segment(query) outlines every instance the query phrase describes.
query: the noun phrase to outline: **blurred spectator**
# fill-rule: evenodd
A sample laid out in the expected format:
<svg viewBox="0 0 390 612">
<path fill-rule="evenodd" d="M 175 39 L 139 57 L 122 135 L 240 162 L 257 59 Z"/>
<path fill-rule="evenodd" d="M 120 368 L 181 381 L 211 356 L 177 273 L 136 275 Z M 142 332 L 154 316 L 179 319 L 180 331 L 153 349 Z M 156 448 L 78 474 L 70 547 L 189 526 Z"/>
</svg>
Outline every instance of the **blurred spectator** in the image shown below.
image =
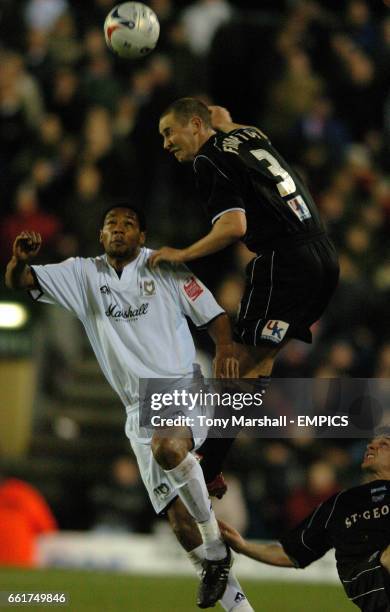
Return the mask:
<svg viewBox="0 0 390 612">
<path fill-rule="evenodd" d="M 378 86 L 383 90 L 387 90 L 387 86 L 389 81 L 390 67 L 390 16 L 386 16 L 380 27 L 380 37 L 377 49 L 376 48 L 375 63 L 377 68 L 378 82 Z"/>
<path fill-rule="evenodd" d="M 379 378 L 390 379 L 390 343 L 386 343 L 382 348 L 378 356 L 378 360 L 374 377 Z"/>
<path fill-rule="evenodd" d="M 228 488 L 229 493 L 220 500 L 216 499 L 213 502 L 213 507 L 218 520 L 222 520 L 229 523 L 241 532 L 245 533 L 248 526 L 248 512 L 246 507 L 246 503 L 244 498 L 242 486 L 239 479 L 232 474 L 225 472 L 224 475 Z"/>
<path fill-rule="evenodd" d="M 308 470 L 306 486 L 295 490 L 288 498 L 286 504 L 286 509 L 287 523 L 288 527 L 292 527 L 299 523 L 316 508 L 319 504 L 339 490 L 334 469 L 330 464 L 324 461 L 318 461 L 310 466 Z"/>
<path fill-rule="evenodd" d="M 61 221 L 53 214 L 44 211 L 40 208 L 36 192 L 33 186 L 27 184 L 23 184 L 18 188 L 15 204 L 14 212 L 5 219 L 0 231 L 1 233 L 1 242 L 4 247 L 3 253 L 7 256 L 12 250 L 12 245 L 16 236 L 27 228 L 33 231 L 41 233 L 45 246 L 45 254 L 53 256 L 56 252 L 56 242 L 59 237 L 61 231 L 62 225 Z"/>
<path fill-rule="evenodd" d="M 59 148 L 63 133 L 61 122 L 59 117 L 54 114 L 48 114 L 43 117 L 39 127 L 39 139 L 36 144 L 35 151 L 38 155 L 47 156 L 47 157 L 56 155 Z"/>
<path fill-rule="evenodd" d="M 35 29 L 46 30 L 50 30 L 54 25 L 59 17 L 66 12 L 68 5 L 67 0 L 29 0 L 27 3 L 25 14 L 27 25 Z"/>
<path fill-rule="evenodd" d="M 136 462 L 128 456 L 119 456 L 111 464 L 109 480 L 105 483 L 99 483 L 90 490 L 88 496 L 93 516 L 92 529 L 102 532 L 121 532 L 148 531 L 150 526 L 151 511 L 149 509 L 149 503 L 141 480 Z"/>
<path fill-rule="evenodd" d="M 97 106 L 102 106 L 113 112 L 117 101 L 121 92 L 121 88 L 120 84 L 113 74 L 112 65 L 110 59 L 105 50 L 101 46 L 97 53 L 93 51 L 88 59 L 84 69 L 82 93 L 83 97 L 87 104 Z M 92 30 L 87 32 L 86 36 L 89 41 L 88 45 L 93 46 L 91 39 L 97 40 L 102 46 L 102 36 L 100 31 L 96 30 Z"/>
<path fill-rule="evenodd" d="M 34 29 L 36 28 L 28 30 L 26 37 L 26 44 L 25 57 L 26 67 L 37 80 L 43 89 L 43 95 L 48 90 L 52 71 L 54 68 L 53 59 L 50 55 L 49 50 L 49 37 L 48 33 L 40 29 Z"/>
<path fill-rule="evenodd" d="M 338 169 L 343 160 L 343 156 L 349 140 L 347 129 L 343 122 L 334 117 L 334 110 L 332 102 L 329 98 L 323 96 L 314 99 L 312 105 L 307 112 L 301 115 L 292 130 L 291 136 L 297 144 L 293 154 L 299 162 L 304 164 L 310 176 L 310 182 L 315 193 L 327 186 L 326 178 L 333 169 Z"/>
<path fill-rule="evenodd" d="M 356 355 L 353 346 L 347 341 L 341 340 L 332 344 L 329 353 L 327 360 L 328 366 L 335 372 L 338 377 L 352 375 L 356 359 Z"/>
<path fill-rule="evenodd" d="M 65 66 L 66 65 L 75 65 L 81 60 L 82 54 L 82 45 L 77 36 L 77 31 L 74 17 L 71 13 L 66 12 L 57 19 L 50 33 L 49 52 L 52 60 L 54 64 Z"/>
<path fill-rule="evenodd" d="M 84 164 L 79 166 L 76 176 L 75 192 L 70 198 L 66 206 L 66 222 L 68 231 L 71 232 L 77 229 L 78 246 L 76 250 L 79 255 L 85 257 L 95 256 L 99 251 L 99 223 L 102 216 L 103 212 L 107 207 L 107 203 L 102 194 L 101 189 L 102 177 L 97 167 L 92 164 Z"/>
<path fill-rule="evenodd" d="M 267 531 L 267 537 L 275 537 L 279 529 L 284 525 L 284 505 L 290 489 L 290 479 L 294 477 L 294 463 L 293 458 L 287 444 L 283 441 L 276 440 L 266 444 L 263 451 L 264 463 L 264 496 L 261 502 L 261 512 Z"/>
<path fill-rule="evenodd" d="M 174 77 L 177 89 L 178 95 L 184 97 L 194 90 L 195 83 L 197 91 L 202 91 L 206 88 L 207 80 L 207 67 L 204 63 L 199 61 L 196 55 L 190 48 L 189 42 L 186 29 L 182 22 L 178 21 L 171 25 L 168 35 L 168 42 L 169 56 L 172 62 Z"/>
<path fill-rule="evenodd" d="M 184 26 L 188 42 L 192 52 L 198 56 L 204 56 L 208 52 L 214 35 L 219 26 L 220 26 L 232 17 L 233 11 L 227 0 L 197 0 L 182 12 L 182 22 Z"/>
<path fill-rule="evenodd" d="M 84 138 L 80 154 L 80 162 L 95 165 L 101 174 L 102 180 L 102 191 L 112 197 L 121 196 L 127 191 L 129 182 L 129 161 L 121 150 L 116 147 L 113 136 L 113 126 L 111 121 L 109 112 L 103 106 L 96 106 L 91 108 L 87 114 L 84 126 Z"/>
<path fill-rule="evenodd" d="M 82 126 L 85 116 L 85 103 L 80 91 L 80 78 L 74 70 L 66 67 L 60 67 L 54 72 L 50 89 L 46 90 L 48 109 L 59 116 L 66 131 L 72 133 L 78 133 Z"/>
<path fill-rule="evenodd" d="M 22 56 L 14 52 L 6 52 L 2 51 L 0 55 L 0 102 L 4 110 L 8 113 L 13 112 L 17 109 L 20 110 L 28 126 L 33 129 L 37 127 L 42 116 L 43 110 L 43 102 L 40 89 L 34 77 L 25 70 L 24 62 Z"/>
<path fill-rule="evenodd" d="M 376 68 L 371 58 L 361 49 L 355 45 L 351 38 L 343 34 L 336 34 L 332 40 L 334 71 L 334 78 L 330 85 L 333 97 L 342 117 L 348 125 L 353 137 L 361 139 L 368 130 L 380 124 L 381 118 L 382 95 L 376 86 Z M 366 121 L 360 119 L 366 114 Z M 367 108 L 370 108 L 370 114 L 366 113 Z"/>
<path fill-rule="evenodd" d="M 347 5 L 346 12 L 346 31 L 354 42 L 360 47 L 369 53 L 372 54 L 375 50 L 377 42 L 377 33 L 371 18 L 369 4 L 364 0 L 350 0 Z"/>
<path fill-rule="evenodd" d="M 359 477 L 359 473 L 360 463 L 354 465 L 354 461 L 350 451 L 346 448 L 338 444 L 338 441 L 328 439 L 326 449 L 325 447 L 321 454 L 321 458 L 334 469 L 337 481 L 343 488 L 351 486 L 356 483 Z"/>
<path fill-rule="evenodd" d="M 264 129 L 272 135 L 272 139 L 285 144 L 289 132 L 295 124 L 304 114 L 312 111 L 315 102 L 324 90 L 324 81 L 312 68 L 309 56 L 301 48 L 294 48 L 285 56 L 285 71 L 274 83 L 270 90 L 267 116 L 264 121 Z"/>
<path fill-rule="evenodd" d="M 118 140 L 125 140 L 130 136 L 134 128 L 136 121 L 137 105 L 134 96 L 124 95 L 119 98 L 116 108 L 116 113 L 114 119 L 113 129 L 114 135 Z"/>
<path fill-rule="evenodd" d="M 38 535 L 56 532 L 57 528 L 56 521 L 47 503 L 38 491 L 29 484 L 18 479 L 0 476 L 0 566 L 22 566 L 27 567 L 36 565 L 36 543 Z"/>
</svg>

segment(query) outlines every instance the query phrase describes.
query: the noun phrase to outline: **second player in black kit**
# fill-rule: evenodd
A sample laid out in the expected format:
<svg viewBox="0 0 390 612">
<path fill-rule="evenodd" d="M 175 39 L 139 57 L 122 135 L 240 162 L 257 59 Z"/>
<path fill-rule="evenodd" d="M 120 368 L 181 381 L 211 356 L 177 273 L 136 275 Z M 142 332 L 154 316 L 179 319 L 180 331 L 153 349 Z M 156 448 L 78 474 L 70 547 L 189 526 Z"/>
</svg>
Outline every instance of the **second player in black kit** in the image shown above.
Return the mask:
<svg viewBox="0 0 390 612">
<path fill-rule="evenodd" d="M 384 423 L 375 433 L 373 438 L 368 442 L 361 466 L 364 476 L 364 484 L 344 490 L 334 495 L 321 504 L 295 528 L 282 537 L 277 544 L 251 542 L 246 540 L 232 527 L 224 523 L 220 524 L 222 533 L 231 547 L 238 552 L 260 562 L 275 566 L 289 568 L 294 567 L 302 569 L 323 556 L 328 551 L 334 547 L 339 576 L 348 599 L 364 612 L 390 612 L 390 427 Z"/>
<path fill-rule="evenodd" d="M 241 304 L 236 329 L 236 341 L 255 346 L 263 340 L 278 343 L 285 337 L 293 337 L 307 342 L 311 341 L 310 326 L 320 317 L 336 287 L 338 276 L 338 266 L 336 252 L 325 231 L 313 199 L 301 179 L 274 148 L 268 138 L 257 128 L 243 127 L 227 133 L 218 132 L 201 147 L 194 160 L 194 168 L 199 189 L 209 217 L 213 224 L 228 211 L 241 210 L 246 214 L 247 231 L 242 240 L 250 250 L 258 255 L 247 266 L 246 288 Z"/>
<path fill-rule="evenodd" d="M 280 540 L 284 550 L 297 567 L 304 568 L 321 557 L 329 550 L 334 547 L 338 573 L 348 598 L 365 612 L 388 612 L 390 608 L 390 576 L 380 562 L 380 554 L 388 546 L 390 535 L 390 480 L 376 480 L 375 481 L 343 491 L 330 498 L 320 506 L 296 528 Z"/>
</svg>

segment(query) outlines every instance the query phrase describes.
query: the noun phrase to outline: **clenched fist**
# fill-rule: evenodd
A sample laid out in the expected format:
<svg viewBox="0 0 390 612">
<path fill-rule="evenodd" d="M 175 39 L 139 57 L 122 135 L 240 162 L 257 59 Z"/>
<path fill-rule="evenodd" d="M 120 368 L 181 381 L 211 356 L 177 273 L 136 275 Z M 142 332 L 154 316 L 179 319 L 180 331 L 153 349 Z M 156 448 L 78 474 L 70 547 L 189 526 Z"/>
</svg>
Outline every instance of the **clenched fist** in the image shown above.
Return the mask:
<svg viewBox="0 0 390 612">
<path fill-rule="evenodd" d="M 41 247 L 42 241 L 40 234 L 32 231 L 24 231 L 17 236 L 14 242 L 13 247 L 13 256 L 19 261 L 26 262 L 26 263 L 35 257 L 39 251 Z"/>
</svg>

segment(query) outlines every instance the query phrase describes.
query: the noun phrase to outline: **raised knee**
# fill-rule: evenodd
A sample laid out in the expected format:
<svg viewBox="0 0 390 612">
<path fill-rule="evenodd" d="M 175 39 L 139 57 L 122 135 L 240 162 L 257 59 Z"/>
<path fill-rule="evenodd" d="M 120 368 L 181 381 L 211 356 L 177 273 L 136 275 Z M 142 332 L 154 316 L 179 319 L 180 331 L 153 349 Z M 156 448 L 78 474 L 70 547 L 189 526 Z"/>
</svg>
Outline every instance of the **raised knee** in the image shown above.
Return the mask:
<svg viewBox="0 0 390 612">
<path fill-rule="evenodd" d="M 390 573 L 390 544 L 382 553 L 380 559 L 380 561 L 383 567 Z"/>
<path fill-rule="evenodd" d="M 187 448 L 181 439 L 162 438 L 156 437 L 152 439 L 152 449 L 153 455 L 156 460 L 163 469 L 172 469 L 178 465 L 185 457 L 187 453 Z"/>
</svg>

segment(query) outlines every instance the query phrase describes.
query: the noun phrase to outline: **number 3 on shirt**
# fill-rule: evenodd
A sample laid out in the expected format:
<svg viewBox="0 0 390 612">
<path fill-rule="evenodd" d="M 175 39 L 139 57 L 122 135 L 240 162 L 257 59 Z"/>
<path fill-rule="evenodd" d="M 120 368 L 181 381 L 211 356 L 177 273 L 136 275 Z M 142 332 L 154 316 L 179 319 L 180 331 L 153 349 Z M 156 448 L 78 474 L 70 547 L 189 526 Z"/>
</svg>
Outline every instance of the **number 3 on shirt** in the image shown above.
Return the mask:
<svg viewBox="0 0 390 612">
<path fill-rule="evenodd" d="M 257 149 L 249 151 L 259 162 L 264 160 L 269 163 L 267 168 L 273 176 L 281 178 L 281 181 L 276 184 L 279 193 L 282 197 L 290 195 L 296 191 L 296 186 L 294 181 L 287 171 L 282 168 L 276 158 L 267 151 L 263 149 Z"/>
</svg>

